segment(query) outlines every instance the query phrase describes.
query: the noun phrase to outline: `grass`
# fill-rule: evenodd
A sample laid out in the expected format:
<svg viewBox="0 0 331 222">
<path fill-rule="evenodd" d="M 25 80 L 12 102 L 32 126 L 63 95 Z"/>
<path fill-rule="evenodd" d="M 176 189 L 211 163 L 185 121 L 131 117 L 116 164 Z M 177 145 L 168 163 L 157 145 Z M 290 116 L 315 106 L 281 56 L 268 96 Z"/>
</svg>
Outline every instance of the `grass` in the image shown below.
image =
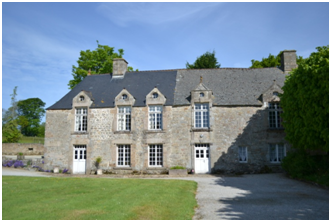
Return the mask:
<svg viewBox="0 0 331 222">
<path fill-rule="evenodd" d="M 174 180 L 142 179 L 118 179 L 96 178 L 44 178 L 8 176 L 2 176 L 2 220 L 9 220 L 88 220 L 92 219 L 105 220 L 132 220 L 136 219 L 143 220 L 191 220 L 194 214 L 194 209 L 197 205 L 195 197 L 195 193 L 197 188 L 197 183 L 193 181 Z"/>
<path fill-rule="evenodd" d="M 32 137 L 24 136 L 17 142 L 20 143 L 37 143 L 44 144 L 44 137 Z M 2 143 L 5 139 L 6 138 L 2 138 Z"/>
</svg>

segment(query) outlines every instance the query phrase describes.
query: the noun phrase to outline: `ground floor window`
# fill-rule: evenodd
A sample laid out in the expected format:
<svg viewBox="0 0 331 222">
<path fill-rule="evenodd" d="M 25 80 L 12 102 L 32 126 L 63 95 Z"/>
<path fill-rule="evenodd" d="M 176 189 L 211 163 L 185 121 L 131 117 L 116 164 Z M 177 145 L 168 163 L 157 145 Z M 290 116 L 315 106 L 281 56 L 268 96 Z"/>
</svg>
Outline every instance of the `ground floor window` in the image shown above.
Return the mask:
<svg viewBox="0 0 331 222">
<path fill-rule="evenodd" d="M 286 148 L 284 144 L 269 144 L 269 150 L 270 162 L 275 163 L 280 163 L 282 160 L 286 155 Z"/>
<path fill-rule="evenodd" d="M 239 162 L 242 163 L 247 163 L 248 158 L 247 151 L 247 147 L 239 147 L 238 150 Z"/>
<path fill-rule="evenodd" d="M 163 146 L 159 144 L 158 145 L 154 144 L 153 145 L 149 145 L 149 166 L 151 166 L 162 167 L 163 163 Z"/>
<path fill-rule="evenodd" d="M 131 157 L 130 145 L 118 145 L 117 152 L 117 166 L 128 167 L 130 166 L 130 155 Z"/>
</svg>

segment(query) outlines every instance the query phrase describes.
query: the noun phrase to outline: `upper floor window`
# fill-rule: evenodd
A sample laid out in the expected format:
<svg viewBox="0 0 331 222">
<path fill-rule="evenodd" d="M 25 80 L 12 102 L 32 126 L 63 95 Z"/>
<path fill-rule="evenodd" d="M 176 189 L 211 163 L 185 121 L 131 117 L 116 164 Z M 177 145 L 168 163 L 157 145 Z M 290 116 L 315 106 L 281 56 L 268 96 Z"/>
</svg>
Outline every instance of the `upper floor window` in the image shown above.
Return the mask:
<svg viewBox="0 0 331 222">
<path fill-rule="evenodd" d="M 87 130 L 87 108 L 76 108 L 75 119 L 75 131 L 78 132 L 86 132 Z"/>
<path fill-rule="evenodd" d="M 120 106 L 122 107 L 118 107 L 118 118 L 117 129 L 120 131 L 125 131 L 123 130 L 130 131 L 131 129 L 131 107 L 127 106 Z"/>
<path fill-rule="evenodd" d="M 80 96 L 79 99 L 79 101 L 84 101 L 85 99 L 85 97 L 84 96 Z"/>
<path fill-rule="evenodd" d="M 195 125 L 194 123 L 195 128 L 208 128 L 209 126 L 209 112 L 208 103 L 196 103 L 194 107 Z"/>
<path fill-rule="evenodd" d="M 202 91 L 200 94 L 200 97 L 204 97 L 204 93 Z"/>
<path fill-rule="evenodd" d="M 128 95 L 127 97 L 127 94 L 123 94 L 122 97 L 122 99 L 125 99 L 123 100 L 127 99 Z"/>
<path fill-rule="evenodd" d="M 284 144 L 269 144 L 269 152 L 270 162 L 275 163 L 280 163 L 282 160 L 286 155 L 286 148 Z"/>
<path fill-rule="evenodd" d="M 162 106 L 149 106 L 149 129 L 152 130 L 161 130 L 162 128 Z"/>
<path fill-rule="evenodd" d="M 280 114 L 282 111 L 282 110 L 279 103 L 269 103 L 269 127 L 272 128 L 282 128 L 281 122 L 282 122 L 280 115 Z"/>
</svg>

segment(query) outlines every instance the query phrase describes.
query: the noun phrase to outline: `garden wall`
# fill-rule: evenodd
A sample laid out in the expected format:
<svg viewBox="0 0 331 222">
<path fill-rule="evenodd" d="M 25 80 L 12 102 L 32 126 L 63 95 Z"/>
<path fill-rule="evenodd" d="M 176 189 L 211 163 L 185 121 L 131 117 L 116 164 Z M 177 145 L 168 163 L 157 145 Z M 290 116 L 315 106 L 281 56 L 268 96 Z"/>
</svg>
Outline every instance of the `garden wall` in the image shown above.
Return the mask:
<svg viewBox="0 0 331 222">
<path fill-rule="evenodd" d="M 2 155 L 17 155 L 18 153 L 22 153 L 25 155 L 44 155 L 44 144 L 28 143 L 2 143 Z"/>
</svg>

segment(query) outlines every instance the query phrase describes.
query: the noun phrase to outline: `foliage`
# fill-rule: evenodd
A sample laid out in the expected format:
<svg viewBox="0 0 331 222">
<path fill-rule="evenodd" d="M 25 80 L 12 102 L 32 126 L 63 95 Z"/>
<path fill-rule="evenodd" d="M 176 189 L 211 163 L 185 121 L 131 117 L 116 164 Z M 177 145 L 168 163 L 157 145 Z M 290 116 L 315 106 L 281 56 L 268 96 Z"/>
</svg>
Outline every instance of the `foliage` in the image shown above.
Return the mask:
<svg viewBox="0 0 331 222">
<path fill-rule="evenodd" d="M 1 142 L 8 143 L 15 143 L 19 141 L 22 136 L 18 128 L 18 124 L 16 120 L 11 120 L 6 123 L 7 124 L 2 125 L 2 135 L 3 141 Z"/>
<path fill-rule="evenodd" d="M 329 46 L 316 47 L 318 51 L 311 54 L 309 58 L 303 63 L 302 63 L 287 76 L 283 89 L 284 93 L 280 95 L 281 99 L 281 105 L 283 109 L 283 114 L 281 115 L 283 119 L 283 126 L 285 127 L 286 139 L 292 144 L 294 148 L 306 150 L 315 150 L 328 152 L 329 148 Z"/>
<path fill-rule="evenodd" d="M 102 158 L 101 157 L 97 157 L 94 163 L 95 166 L 98 170 L 100 166 L 101 161 L 102 163 Z"/>
<path fill-rule="evenodd" d="M 90 70 L 92 76 L 94 74 L 99 74 L 112 73 L 113 63 L 113 58 L 121 58 L 124 54 L 124 49 L 118 49 L 118 52 L 114 52 L 114 48 L 106 45 L 100 45 L 97 40 L 97 47 L 94 51 L 88 50 L 80 52 L 80 56 L 77 62 L 78 66 L 72 65 L 72 73 L 73 79 L 68 82 L 69 89 L 73 89 L 75 86 L 85 78 Z M 133 71 L 133 68 L 129 66 L 127 71 Z"/>
<path fill-rule="evenodd" d="M 113 179 L 109 180 L 94 178 L 81 178 L 41 177 L 37 178 L 29 177 L 3 176 L 2 181 L 2 220 L 68 220 L 72 219 L 77 220 L 139 220 L 191 220 L 194 214 L 194 209 L 197 205 L 195 194 L 197 187 L 197 183 L 193 181 L 177 180 L 131 179 Z"/>
<path fill-rule="evenodd" d="M 37 98 L 30 98 L 28 99 L 19 101 L 17 104 L 18 110 L 17 108 L 19 118 L 19 122 L 22 124 L 21 127 L 21 131 L 23 135 L 28 136 L 36 136 L 38 135 L 40 130 L 39 130 L 41 118 L 45 115 L 45 111 L 44 108 L 45 104 L 41 99 Z"/>
<path fill-rule="evenodd" d="M 24 166 L 23 162 L 19 160 L 9 160 L 2 163 L 3 168 L 4 167 L 10 167 L 14 166 L 16 168 L 20 167 L 23 168 Z"/>
<path fill-rule="evenodd" d="M 207 52 L 196 59 L 196 61 L 192 64 L 186 63 L 186 68 L 189 69 L 199 69 L 216 68 L 220 68 L 221 65 L 217 62 L 217 60 L 215 56 L 215 51 L 211 52 Z"/>
<path fill-rule="evenodd" d="M 187 169 L 185 167 L 181 166 L 174 166 L 169 169 Z"/>
<path fill-rule="evenodd" d="M 286 157 L 282 161 L 282 167 L 291 177 L 296 178 L 302 179 L 315 182 L 321 185 L 329 186 L 329 155 L 311 155 L 305 151 L 300 149 L 295 150 L 297 151 L 288 152 Z"/>
<path fill-rule="evenodd" d="M 251 60 L 252 66 L 249 68 L 259 68 L 276 67 L 280 67 L 281 65 L 281 59 L 280 55 L 282 54 L 282 50 L 277 56 L 275 56 L 271 54 L 266 58 L 263 57 L 261 61 L 257 60 Z M 297 63 L 298 65 L 304 62 L 306 60 L 301 56 L 297 56 Z"/>
</svg>

